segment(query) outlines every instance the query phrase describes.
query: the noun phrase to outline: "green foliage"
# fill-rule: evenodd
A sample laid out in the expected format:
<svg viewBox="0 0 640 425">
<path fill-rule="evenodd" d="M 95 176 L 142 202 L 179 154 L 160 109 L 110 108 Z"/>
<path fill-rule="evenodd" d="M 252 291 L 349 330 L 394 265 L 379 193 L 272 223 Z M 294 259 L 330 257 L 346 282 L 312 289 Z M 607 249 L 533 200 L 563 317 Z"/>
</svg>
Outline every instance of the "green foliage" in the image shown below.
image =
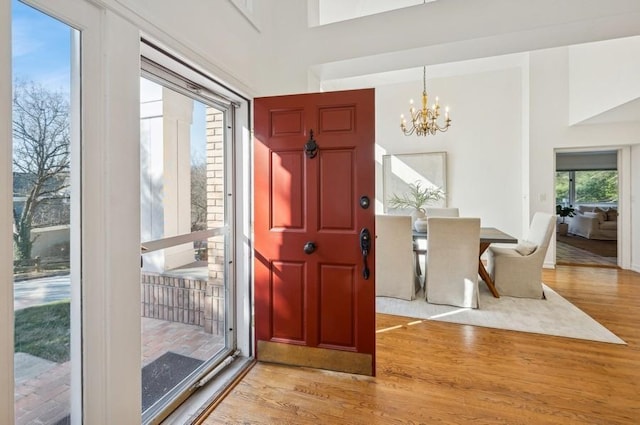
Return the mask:
<svg viewBox="0 0 640 425">
<path fill-rule="evenodd" d="M 575 185 L 575 198 L 568 201 L 577 204 L 611 203 L 616 204 L 618 200 L 618 172 L 615 170 L 594 170 L 592 171 L 574 171 L 570 172 L 566 171 L 556 173 L 556 202 L 561 204 L 564 200 L 570 200 L 570 185 Z M 575 181 L 571 181 L 572 176 Z"/>
<path fill-rule="evenodd" d="M 569 172 L 556 172 L 556 179 L 555 181 L 556 185 L 555 189 L 556 193 L 556 203 L 560 203 L 564 200 L 569 198 L 569 184 L 570 186 Z"/>
<path fill-rule="evenodd" d="M 423 207 L 431 202 L 439 200 L 444 198 L 445 193 L 441 188 L 437 187 L 433 188 L 429 187 L 422 187 L 420 181 L 415 181 L 417 182 L 409 184 L 409 192 L 401 195 L 394 194 L 389 200 L 389 205 L 393 208 L 411 208 L 417 210 L 423 210 Z"/>
<path fill-rule="evenodd" d="M 564 207 L 560 205 L 556 205 L 556 214 L 562 218 L 562 223 L 565 223 L 565 217 L 571 217 L 575 216 L 575 209 L 570 206 L 566 206 Z"/>
<path fill-rule="evenodd" d="M 576 173 L 576 203 L 594 203 L 617 202 L 618 198 L 618 175 L 617 171 L 581 171 Z"/>
<path fill-rule="evenodd" d="M 46 304 L 15 311 L 15 352 L 22 352 L 59 363 L 69 361 L 70 341 L 70 301 L 65 301 Z"/>
</svg>

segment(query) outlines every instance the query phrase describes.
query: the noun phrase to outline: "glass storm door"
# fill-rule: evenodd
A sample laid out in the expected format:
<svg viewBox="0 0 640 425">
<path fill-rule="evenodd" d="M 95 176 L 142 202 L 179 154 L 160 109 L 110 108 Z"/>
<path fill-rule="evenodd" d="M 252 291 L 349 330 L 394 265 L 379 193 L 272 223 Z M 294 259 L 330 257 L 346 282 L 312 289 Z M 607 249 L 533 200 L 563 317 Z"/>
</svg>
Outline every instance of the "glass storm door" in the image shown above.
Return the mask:
<svg viewBox="0 0 640 425">
<path fill-rule="evenodd" d="M 229 159 L 228 130 L 233 107 L 206 97 L 206 90 L 194 88 L 165 70 L 151 65 L 143 60 L 143 76 L 141 80 L 141 136 L 140 149 L 141 165 L 141 280 L 142 302 L 141 310 L 142 330 L 142 400 L 143 422 L 156 420 L 165 416 L 192 391 L 200 385 L 199 381 L 225 358 L 234 348 L 232 316 L 231 266 L 232 238 L 229 222 L 232 196 L 229 191 Z"/>
</svg>

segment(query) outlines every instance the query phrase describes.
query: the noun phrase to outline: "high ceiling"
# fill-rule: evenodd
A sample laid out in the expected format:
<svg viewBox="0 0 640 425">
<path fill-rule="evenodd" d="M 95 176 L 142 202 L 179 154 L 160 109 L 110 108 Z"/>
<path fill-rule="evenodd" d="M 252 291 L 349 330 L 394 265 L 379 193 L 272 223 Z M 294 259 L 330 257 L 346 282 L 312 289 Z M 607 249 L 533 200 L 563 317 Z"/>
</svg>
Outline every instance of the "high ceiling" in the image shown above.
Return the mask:
<svg viewBox="0 0 640 425">
<path fill-rule="evenodd" d="M 476 73 L 499 69 L 525 66 L 528 52 L 533 50 L 594 42 L 640 34 L 637 4 L 623 0 L 612 3 L 610 9 L 600 9 L 601 3 L 590 1 L 537 2 L 536 7 L 531 9 L 531 3 L 521 1 L 479 0 L 470 3 L 458 0 L 425 1 L 421 0 L 318 0 L 321 20 L 334 23 L 326 26 L 343 34 L 340 45 L 331 44 L 338 56 L 343 55 L 344 59 L 330 60 L 312 67 L 321 82 L 321 90 L 339 90 L 377 86 L 420 80 L 422 76 L 422 66 L 427 65 L 427 79 Z M 596 124 L 640 120 L 640 100 L 636 99 L 613 108 L 576 124 Z M 380 46 L 377 50 L 355 40 L 349 40 L 349 31 L 368 35 L 363 39 Z M 321 25 L 316 32 L 317 39 L 326 40 Z M 402 31 L 398 30 L 397 22 L 403 22 Z M 344 47 L 345 53 L 338 52 Z M 427 30 L 415 30 L 422 27 Z M 553 13 L 548 13 L 551 6 Z"/>
<path fill-rule="evenodd" d="M 323 25 L 336 22 L 344 21 L 361 17 L 398 9 L 434 1 L 436 0 L 351 0 L 347 1 L 343 0 L 318 0 L 318 25 Z"/>
</svg>

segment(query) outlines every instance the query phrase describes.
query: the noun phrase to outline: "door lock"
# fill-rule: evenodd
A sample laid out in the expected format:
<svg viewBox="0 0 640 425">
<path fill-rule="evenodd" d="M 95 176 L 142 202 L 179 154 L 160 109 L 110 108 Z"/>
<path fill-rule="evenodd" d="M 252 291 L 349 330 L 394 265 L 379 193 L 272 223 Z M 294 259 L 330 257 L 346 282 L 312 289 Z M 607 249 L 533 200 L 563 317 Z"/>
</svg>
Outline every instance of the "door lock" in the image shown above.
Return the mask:
<svg viewBox="0 0 640 425">
<path fill-rule="evenodd" d="M 360 197 L 359 203 L 362 209 L 368 209 L 370 205 L 370 200 L 368 196 L 364 195 Z"/>
<path fill-rule="evenodd" d="M 305 244 L 303 249 L 305 253 L 305 254 L 309 255 L 313 253 L 315 251 L 317 247 L 315 243 L 311 241 L 310 241 Z"/>
</svg>

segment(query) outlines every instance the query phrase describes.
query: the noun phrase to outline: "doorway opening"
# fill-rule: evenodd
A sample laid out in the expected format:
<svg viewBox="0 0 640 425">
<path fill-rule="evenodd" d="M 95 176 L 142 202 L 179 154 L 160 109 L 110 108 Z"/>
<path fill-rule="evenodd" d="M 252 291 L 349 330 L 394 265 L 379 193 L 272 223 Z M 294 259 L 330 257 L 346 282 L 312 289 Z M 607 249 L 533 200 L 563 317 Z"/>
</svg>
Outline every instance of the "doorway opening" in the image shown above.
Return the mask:
<svg viewBox="0 0 640 425">
<path fill-rule="evenodd" d="M 618 257 L 619 184 L 617 151 L 591 151 L 587 152 L 556 152 L 556 172 L 555 179 L 556 201 L 556 212 L 558 216 L 556 239 L 556 264 L 610 267 L 617 267 Z"/>
<path fill-rule="evenodd" d="M 252 355 L 249 339 L 250 325 L 245 314 L 248 286 L 247 273 L 236 249 L 237 231 L 246 228 L 239 218 L 245 206 L 237 199 L 239 184 L 236 174 L 236 147 L 242 140 L 237 131 L 237 111 L 247 103 L 226 95 L 218 83 L 170 55 L 143 41 L 142 70 L 140 82 L 140 136 L 141 274 L 140 278 L 142 337 L 142 423 L 147 424 L 160 423 L 185 402 L 232 364 L 237 365 Z"/>
</svg>

